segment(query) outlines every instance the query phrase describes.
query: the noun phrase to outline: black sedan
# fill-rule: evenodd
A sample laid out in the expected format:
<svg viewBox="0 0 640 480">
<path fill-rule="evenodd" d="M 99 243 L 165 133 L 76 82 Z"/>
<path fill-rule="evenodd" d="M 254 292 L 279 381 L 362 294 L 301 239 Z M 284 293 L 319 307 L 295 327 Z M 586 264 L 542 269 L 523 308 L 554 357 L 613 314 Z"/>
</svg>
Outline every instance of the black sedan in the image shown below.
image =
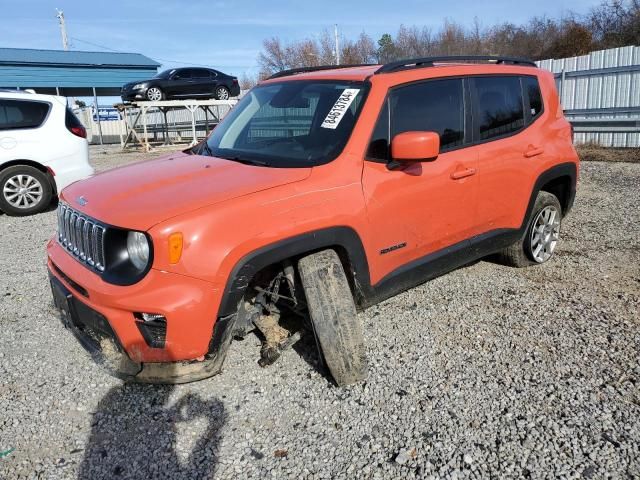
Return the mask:
<svg viewBox="0 0 640 480">
<path fill-rule="evenodd" d="M 159 73 L 151 79 L 128 83 L 121 88 L 121 96 L 124 101 L 133 101 L 137 100 L 156 101 L 168 99 L 190 99 L 213 98 L 221 100 L 226 100 L 241 93 L 237 78 L 212 69 L 204 68 L 179 68 L 164 71 Z"/>
</svg>

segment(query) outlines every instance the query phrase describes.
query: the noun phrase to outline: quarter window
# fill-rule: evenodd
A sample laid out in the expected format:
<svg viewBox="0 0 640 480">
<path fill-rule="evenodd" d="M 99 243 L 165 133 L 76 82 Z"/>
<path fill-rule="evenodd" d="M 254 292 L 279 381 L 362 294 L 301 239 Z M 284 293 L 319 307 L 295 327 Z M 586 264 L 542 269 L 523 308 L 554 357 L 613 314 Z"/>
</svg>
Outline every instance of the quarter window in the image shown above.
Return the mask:
<svg viewBox="0 0 640 480">
<path fill-rule="evenodd" d="M 462 78 L 427 81 L 393 89 L 389 94 L 377 122 L 368 151 L 367 157 L 371 159 L 384 160 L 390 160 L 389 144 L 391 139 L 397 134 L 409 131 L 432 131 L 438 133 L 442 152 L 461 146 L 464 141 L 464 99 Z"/>
<path fill-rule="evenodd" d="M 524 114 L 520 78 L 515 76 L 506 77 L 493 76 L 489 77 L 478 77 L 474 79 L 479 123 L 479 130 L 480 140 L 486 140 L 507 135 L 520 130 L 524 125 Z"/>
<path fill-rule="evenodd" d="M 50 105 L 44 102 L 39 102 L 15 100 L 0 100 L 0 130 L 36 128 L 41 126 L 45 119 L 49 111 Z"/>
<path fill-rule="evenodd" d="M 543 107 L 542 98 L 537 78 L 533 77 L 523 77 L 523 86 L 527 94 L 528 102 L 529 113 L 531 120 L 535 119 L 541 114 Z"/>
</svg>

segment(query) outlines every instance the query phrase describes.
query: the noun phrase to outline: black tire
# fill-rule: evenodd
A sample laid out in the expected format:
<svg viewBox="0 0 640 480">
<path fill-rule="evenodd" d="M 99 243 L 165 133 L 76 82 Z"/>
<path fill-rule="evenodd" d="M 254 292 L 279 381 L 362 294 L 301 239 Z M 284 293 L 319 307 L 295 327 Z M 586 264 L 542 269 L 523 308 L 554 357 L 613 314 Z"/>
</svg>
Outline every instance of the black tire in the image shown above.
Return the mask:
<svg viewBox="0 0 640 480">
<path fill-rule="evenodd" d="M 220 100 L 226 100 L 230 99 L 230 92 L 228 88 L 224 86 L 220 86 L 216 87 L 214 95 L 215 99 Z"/>
<path fill-rule="evenodd" d="M 367 375 L 367 366 L 362 327 L 358 319 L 355 306 L 348 281 L 337 253 L 333 250 L 326 250 L 303 257 L 298 263 L 298 267 L 308 306 L 314 331 L 326 363 L 337 385 L 342 386 L 355 383 L 364 380 Z"/>
<path fill-rule="evenodd" d="M 10 216 L 25 216 L 35 214 L 43 211 L 50 205 L 53 195 L 53 191 L 50 179 L 45 173 L 33 167 L 25 165 L 12 166 L 0 171 L 0 210 Z M 13 202 L 17 201 L 14 193 L 16 190 L 16 178 L 21 178 L 24 180 L 28 178 L 33 179 L 40 187 L 29 190 L 30 194 L 29 198 L 39 195 L 37 202 L 27 206 L 28 199 L 25 196 L 25 201 L 20 203 L 24 206 L 16 206 Z M 36 183 L 31 183 L 29 187 L 33 187 Z"/>
<path fill-rule="evenodd" d="M 548 260 L 540 261 L 535 261 L 532 246 L 532 232 L 535 225 L 535 221 L 540 213 L 547 207 L 552 207 L 557 211 L 560 223 L 562 218 L 562 208 L 557 198 L 551 193 L 540 191 L 537 196 L 534 207 L 528 220 L 528 224 L 525 233 L 523 237 L 513 244 L 507 247 L 497 254 L 497 261 L 508 266 L 519 268 L 538 264 Z"/>
<path fill-rule="evenodd" d="M 146 100 L 151 101 L 161 101 L 166 99 L 166 96 L 164 92 L 158 87 L 153 86 L 148 89 L 147 90 L 145 94 Z M 155 98 L 157 97 L 157 93 L 155 92 L 159 92 L 160 96 L 160 98 Z"/>
</svg>

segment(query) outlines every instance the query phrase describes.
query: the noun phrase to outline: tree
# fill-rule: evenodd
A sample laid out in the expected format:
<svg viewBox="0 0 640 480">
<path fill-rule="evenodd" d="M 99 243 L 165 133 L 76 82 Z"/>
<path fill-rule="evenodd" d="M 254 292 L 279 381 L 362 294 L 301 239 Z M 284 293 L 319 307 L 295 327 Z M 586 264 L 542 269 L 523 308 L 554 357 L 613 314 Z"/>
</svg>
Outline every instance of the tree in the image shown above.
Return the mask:
<svg viewBox="0 0 640 480">
<path fill-rule="evenodd" d="M 239 83 L 241 90 L 248 90 L 252 88 L 257 84 L 259 80 L 255 75 L 251 75 L 246 72 L 244 72 L 240 78 Z"/>
<path fill-rule="evenodd" d="M 393 39 L 391 35 L 385 32 L 378 41 L 378 46 L 377 55 L 379 63 L 385 63 L 397 60 L 397 54 L 395 45 Z"/>
</svg>

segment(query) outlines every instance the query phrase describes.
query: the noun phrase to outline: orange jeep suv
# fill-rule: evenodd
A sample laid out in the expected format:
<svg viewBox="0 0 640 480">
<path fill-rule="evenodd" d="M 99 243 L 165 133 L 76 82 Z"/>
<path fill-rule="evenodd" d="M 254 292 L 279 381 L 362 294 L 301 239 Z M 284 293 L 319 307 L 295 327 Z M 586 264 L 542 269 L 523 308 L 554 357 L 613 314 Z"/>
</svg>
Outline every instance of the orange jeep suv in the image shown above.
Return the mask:
<svg viewBox="0 0 640 480">
<path fill-rule="evenodd" d="M 355 311 L 485 256 L 493 255 L 516 267 L 546 263 L 559 241 L 560 224 L 574 201 L 579 162 L 572 144 L 572 128 L 563 115 L 552 74 L 523 59 L 499 57 L 431 57 L 377 65 L 296 69 L 277 73 L 246 94 L 205 141 L 187 150 L 106 172 L 68 186 L 60 196 L 57 233 L 48 244 L 48 266 L 54 299 L 63 322 L 98 362 L 120 377 L 144 382 L 175 383 L 197 380 L 220 372 L 230 341 L 254 330 L 263 340 L 259 364 L 270 364 L 305 332 L 314 336 L 318 351 L 339 386 L 364 379 L 367 367 L 362 328 Z"/>
</svg>

